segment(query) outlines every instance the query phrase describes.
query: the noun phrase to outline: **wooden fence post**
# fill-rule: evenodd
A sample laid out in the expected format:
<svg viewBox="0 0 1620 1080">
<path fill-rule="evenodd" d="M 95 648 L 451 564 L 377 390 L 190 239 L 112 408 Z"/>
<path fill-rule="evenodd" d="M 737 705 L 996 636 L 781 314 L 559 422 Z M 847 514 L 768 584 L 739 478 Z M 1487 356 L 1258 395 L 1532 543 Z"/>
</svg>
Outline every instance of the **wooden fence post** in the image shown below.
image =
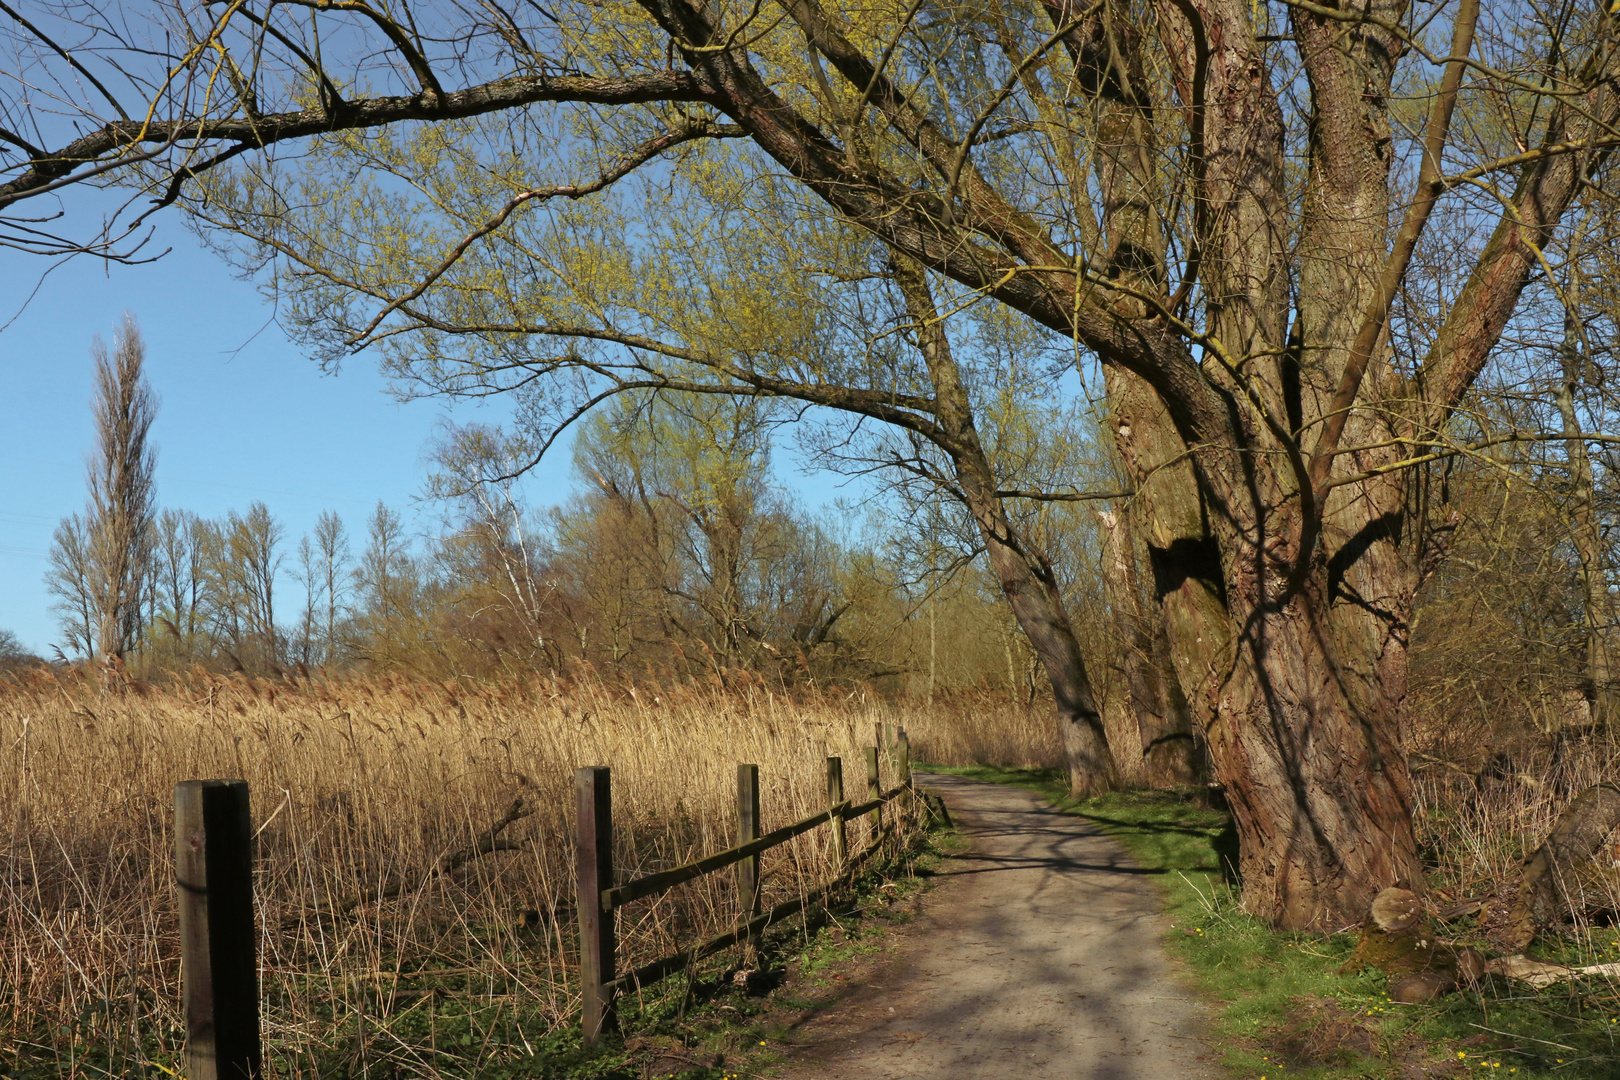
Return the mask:
<svg viewBox="0 0 1620 1080">
<path fill-rule="evenodd" d="M 602 911 L 601 892 L 613 887 L 611 787 L 609 767 L 580 767 L 575 775 L 577 817 L 576 856 L 580 961 L 579 966 L 582 991 L 582 1040 L 585 1047 L 594 1047 L 603 1033 L 614 1030 L 617 1021 L 612 993 L 603 986 L 614 978 L 616 943 L 614 913 Z"/>
<path fill-rule="evenodd" d="M 827 795 L 829 808 L 844 802 L 842 767 L 841 757 L 829 757 L 826 764 L 827 774 Z M 840 812 L 830 820 L 835 861 L 838 871 L 843 871 L 847 862 L 847 845 L 844 815 Z"/>
<path fill-rule="evenodd" d="M 738 845 L 759 838 L 760 804 L 758 766 L 753 764 L 739 764 L 737 772 Z M 760 875 L 760 855 L 754 855 L 737 862 L 737 883 L 740 907 L 745 920 L 758 916 L 761 906 Z"/>
<path fill-rule="evenodd" d="M 252 882 L 252 843 L 248 784 L 241 780 L 182 781 L 175 789 L 175 861 L 182 953 L 181 966 L 186 1036 L 184 1063 L 187 1080 L 257 1080 L 262 1074 Z"/>
<path fill-rule="evenodd" d="M 870 747 L 865 750 L 867 785 L 867 799 L 872 800 L 878 798 L 881 794 L 878 747 Z M 880 804 L 872 810 L 869 817 L 871 828 L 871 841 L 875 842 L 882 832 L 882 808 Z"/>
<path fill-rule="evenodd" d="M 910 752 L 909 738 L 902 727 L 898 733 L 896 745 L 897 753 L 897 769 L 899 783 L 907 786 L 911 785 Z"/>
</svg>

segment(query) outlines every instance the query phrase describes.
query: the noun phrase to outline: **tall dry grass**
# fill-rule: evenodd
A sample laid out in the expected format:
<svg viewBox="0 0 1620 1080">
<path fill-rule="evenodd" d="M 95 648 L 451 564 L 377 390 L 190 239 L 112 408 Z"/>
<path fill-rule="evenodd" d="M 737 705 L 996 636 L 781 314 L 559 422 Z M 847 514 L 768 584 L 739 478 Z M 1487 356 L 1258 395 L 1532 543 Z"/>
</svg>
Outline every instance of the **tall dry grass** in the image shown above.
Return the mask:
<svg viewBox="0 0 1620 1080">
<path fill-rule="evenodd" d="M 734 843 L 736 763 L 760 764 L 764 826 L 774 828 L 825 807 L 824 757 L 844 757 L 847 791 L 859 795 L 862 754 L 881 720 L 907 727 L 917 760 L 1050 766 L 1062 759 L 1050 720 L 987 699 L 923 713 L 850 692 L 788 696 L 742 677 L 726 689 L 693 686 L 642 692 L 539 678 L 527 683 L 438 685 L 386 677 L 292 684 L 199 674 L 163 688 L 136 685 L 112 694 L 86 678 L 40 673 L 0 683 L 0 829 L 0 1046 L 60 1075 L 137 1075 L 179 1049 L 178 945 L 172 871 L 172 790 L 183 778 L 242 777 L 252 789 L 266 1035 L 279 1072 L 293 1076 L 350 1041 L 367 1054 L 367 1018 L 420 1007 L 399 972 L 430 973 L 507 1011 L 508 1031 L 485 1030 L 479 1061 L 525 1045 L 570 1022 L 577 1012 L 567 911 L 572 895 L 572 769 L 589 763 L 613 766 L 617 864 L 622 875 L 646 873 Z M 632 965 L 730 928 L 735 912 L 729 877 L 709 876 L 621 915 L 621 956 Z M 824 876 L 829 859 L 823 829 L 765 856 L 765 903 L 793 896 Z M 472 859 L 450 874 L 435 874 L 448 855 L 467 848 L 519 798 L 530 813 L 500 834 L 521 847 Z M 396 1068 L 431 1075 L 432 1056 L 409 1047 L 397 1051 Z"/>
</svg>

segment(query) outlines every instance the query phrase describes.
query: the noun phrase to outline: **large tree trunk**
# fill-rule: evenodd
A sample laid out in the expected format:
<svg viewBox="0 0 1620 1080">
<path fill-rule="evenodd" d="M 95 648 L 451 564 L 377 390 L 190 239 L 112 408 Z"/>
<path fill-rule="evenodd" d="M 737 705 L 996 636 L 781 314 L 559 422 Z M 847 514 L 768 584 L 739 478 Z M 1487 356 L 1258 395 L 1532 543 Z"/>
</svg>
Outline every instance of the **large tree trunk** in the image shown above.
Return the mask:
<svg viewBox="0 0 1620 1080">
<path fill-rule="evenodd" d="M 1268 528 L 1214 528 L 1235 506 L 1214 496 L 1206 470 L 1196 468 L 1155 395 L 1127 376 L 1111 384 L 1117 443 L 1139 486 L 1137 494 L 1171 656 L 1188 702 L 1207 739 L 1211 768 L 1227 795 L 1238 831 L 1245 908 L 1283 927 L 1333 929 L 1356 922 L 1379 889 L 1396 884 L 1422 888 L 1410 815 L 1409 781 L 1398 738 L 1406 684 L 1406 625 L 1414 581 L 1396 546 L 1400 530 L 1368 500 L 1340 499 L 1349 527 L 1332 530 L 1295 595 L 1280 606 L 1272 598 L 1285 586 L 1287 553 L 1242 545 L 1244 535 L 1267 536 Z M 1275 490 L 1261 469 L 1250 491 Z"/>
<path fill-rule="evenodd" d="M 1405 700 L 1406 634 L 1413 578 L 1398 550 L 1399 524 L 1376 515 L 1352 533 L 1334 533 L 1290 596 L 1285 571 L 1268 564 L 1273 553 L 1233 544 L 1235 555 L 1218 559 L 1190 526 L 1210 500 L 1208 494 L 1167 468 L 1149 481 L 1159 530 L 1153 552 L 1155 579 L 1178 673 L 1207 738 L 1213 770 L 1227 795 L 1238 831 L 1245 908 L 1282 927 L 1332 930 L 1356 922 L 1379 889 L 1396 884 L 1421 889 L 1422 879 L 1410 814 L 1410 783 L 1399 737 Z"/>
<path fill-rule="evenodd" d="M 1239 829 L 1245 907 L 1286 927 L 1334 929 L 1353 924 L 1380 888 L 1396 885 L 1422 889 L 1422 873 L 1411 821 L 1410 781 L 1398 736 L 1404 702 L 1405 643 L 1386 633 L 1383 655 L 1368 647 L 1366 618 L 1326 603 L 1327 574 L 1317 573 L 1305 591 L 1280 611 L 1250 608 L 1232 671 L 1220 688 L 1216 715 L 1209 729 L 1212 754 Z"/>
</svg>

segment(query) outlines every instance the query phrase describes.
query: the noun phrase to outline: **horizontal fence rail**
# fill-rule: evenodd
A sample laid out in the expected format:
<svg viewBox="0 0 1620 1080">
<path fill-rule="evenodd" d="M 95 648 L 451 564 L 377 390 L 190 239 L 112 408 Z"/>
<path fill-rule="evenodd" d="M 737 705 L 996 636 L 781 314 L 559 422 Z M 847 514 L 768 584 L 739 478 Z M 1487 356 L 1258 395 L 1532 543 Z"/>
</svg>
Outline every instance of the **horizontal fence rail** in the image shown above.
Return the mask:
<svg viewBox="0 0 1620 1080">
<path fill-rule="evenodd" d="M 688 968 L 697 961 L 753 938 L 771 925 L 817 905 L 851 879 L 858 868 L 892 833 L 885 832 L 870 843 L 838 877 L 803 896 L 794 898 L 779 904 L 770 911 L 756 916 L 737 928 L 691 949 L 652 961 L 608 983 L 615 994 L 644 988 Z M 895 788 L 893 794 L 899 794 L 904 788 Z"/>
<path fill-rule="evenodd" d="M 645 988 L 727 948 L 750 943 L 770 925 L 818 905 L 853 877 L 857 868 L 899 830 L 899 812 L 884 821 L 883 807 L 904 796 L 915 796 L 911 783 L 909 742 L 903 730 L 879 724 L 878 746 L 865 749 L 868 800 L 856 804 L 844 797 L 842 759 L 827 758 L 828 809 L 760 836 L 758 766 L 738 766 L 738 844 L 726 850 L 618 885 L 613 884 L 610 769 L 600 766 L 582 768 L 575 773 L 578 798 L 577 847 L 580 972 L 582 984 L 582 1037 L 587 1048 L 616 1027 L 615 999 L 625 992 Z M 616 912 L 628 904 L 662 894 L 678 886 L 732 866 L 737 870 L 739 922 L 735 929 L 686 950 L 651 961 L 623 975 L 615 974 Z M 824 825 L 831 826 L 836 875 L 815 890 L 761 913 L 759 855 Z M 870 815 L 870 841 L 854 858 L 847 853 L 846 821 Z M 880 761 L 885 745 L 899 783 L 885 791 L 880 788 Z M 922 804 L 937 816 L 932 801 L 924 794 Z"/>
<path fill-rule="evenodd" d="M 660 894 L 678 885 L 724 868 L 744 859 L 764 852 L 830 821 L 849 810 L 848 804 L 844 803 L 741 845 L 676 868 L 652 874 L 604 891 L 600 895 L 601 909 L 606 913 L 631 902 Z"/>
</svg>

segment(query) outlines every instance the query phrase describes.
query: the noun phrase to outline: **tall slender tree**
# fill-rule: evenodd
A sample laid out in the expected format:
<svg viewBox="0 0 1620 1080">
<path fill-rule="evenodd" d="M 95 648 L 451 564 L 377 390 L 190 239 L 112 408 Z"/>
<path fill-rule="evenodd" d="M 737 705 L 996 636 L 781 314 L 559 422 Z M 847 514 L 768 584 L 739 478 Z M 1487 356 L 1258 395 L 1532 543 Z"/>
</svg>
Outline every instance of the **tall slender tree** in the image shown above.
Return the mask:
<svg viewBox="0 0 1620 1080">
<path fill-rule="evenodd" d="M 155 511 L 155 448 L 149 442 L 150 429 L 157 412 L 157 399 L 144 375 L 145 346 L 134 316 L 126 313 L 117 331 L 111 352 L 98 336 L 92 347 L 95 369 L 93 408 L 97 446 L 87 470 L 89 500 L 87 525 L 94 570 L 97 654 L 105 659 L 120 658 L 139 641 L 142 632 L 143 596 L 152 563 L 152 528 Z"/>
<path fill-rule="evenodd" d="M 144 375 L 145 346 L 133 315 L 126 314 L 117 330 L 111 351 L 98 336 L 92 346 L 95 379 L 92 406 L 96 445 L 85 469 L 89 500 L 83 518 L 64 521 L 53 542 L 49 587 L 60 599 L 64 633 L 75 648 L 108 661 L 119 660 L 141 640 L 152 566 L 156 451 L 148 439 L 158 401 Z"/>
</svg>

